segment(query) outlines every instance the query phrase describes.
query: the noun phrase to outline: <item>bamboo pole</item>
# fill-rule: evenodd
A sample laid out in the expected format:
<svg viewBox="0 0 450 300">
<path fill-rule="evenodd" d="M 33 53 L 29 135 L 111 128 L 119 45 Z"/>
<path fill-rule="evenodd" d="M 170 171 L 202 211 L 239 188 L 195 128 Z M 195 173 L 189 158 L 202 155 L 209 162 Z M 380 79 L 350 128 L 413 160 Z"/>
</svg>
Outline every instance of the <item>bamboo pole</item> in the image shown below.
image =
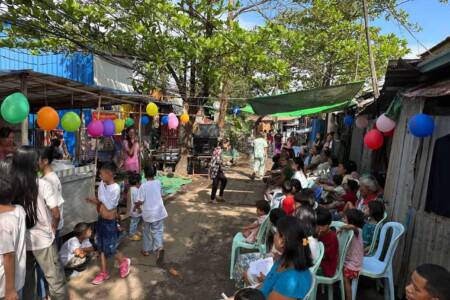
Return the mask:
<svg viewBox="0 0 450 300">
<path fill-rule="evenodd" d="M 365 31 L 367 45 L 368 49 L 368 53 L 370 65 L 371 75 L 371 79 L 375 98 L 378 98 L 380 94 L 379 91 L 377 79 L 376 68 L 372 51 L 371 46 L 371 44 L 369 32 L 369 26 L 368 11 L 367 4 L 366 0 L 362 0 L 364 17 Z"/>
<path fill-rule="evenodd" d="M 94 171 L 94 194 L 95 192 L 95 184 L 97 172 L 98 156 L 98 137 L 96 137 L 95 146 L 95 157 L 94 166 L 95 164 Z M 99 96 L 98 101 L 97 118 L 98 119 L 99 119 L 101 106 L 102 98 L 102 96 Z"/>
<path fill-rule="evenodd" d="M 23 122 L 21 124 L 21 144 L 23 145 L 27 145 L 29 144 L 28 135 L 28 115 Z M 22 93 L 23 94 L 27 97 L 28 92 L 27 85 L 27 79 L 26 75 L 22 75 L 21 78 L 21 84 L 20 88 Z"/>
<path fill-rule="evenodd" d="M 139 107 L 139 113 L 138 130 L 138 135 L 139 149 L 139 153 L 138 157 L 139 165 L 140 167 L 141 165 L 141 154 L 144 152 L 141 150 L 142 144 L 142 104 L 140 104 Z M 139 171 L 141 169 L 139 166 Z"/>
</svg>

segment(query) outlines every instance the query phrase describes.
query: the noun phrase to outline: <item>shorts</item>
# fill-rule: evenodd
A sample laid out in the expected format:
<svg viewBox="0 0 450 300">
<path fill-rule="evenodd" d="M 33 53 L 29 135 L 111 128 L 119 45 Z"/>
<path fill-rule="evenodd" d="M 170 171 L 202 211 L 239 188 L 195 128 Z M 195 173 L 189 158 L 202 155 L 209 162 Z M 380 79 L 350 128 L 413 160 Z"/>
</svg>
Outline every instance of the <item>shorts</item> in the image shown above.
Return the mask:
<svg viewBox="0 0 450 300">
<path fill-rule="evenodd" d="M 118 235 L 117 220 L 110 220 L 99 217 L 96 226 L 96 243 L 98 251 L 102 253 L 107 257 L 110 257 L 116 254 L 117 247 Z"/>
<path fill-rule="evenodd" d="M 348 267 L 344 267 L 343 272 L 344 277 L 349 279 L 353 279 L 358 278 L 359 274 L 359 271 L 355 271 L 347 268 Z"/>
</svg>

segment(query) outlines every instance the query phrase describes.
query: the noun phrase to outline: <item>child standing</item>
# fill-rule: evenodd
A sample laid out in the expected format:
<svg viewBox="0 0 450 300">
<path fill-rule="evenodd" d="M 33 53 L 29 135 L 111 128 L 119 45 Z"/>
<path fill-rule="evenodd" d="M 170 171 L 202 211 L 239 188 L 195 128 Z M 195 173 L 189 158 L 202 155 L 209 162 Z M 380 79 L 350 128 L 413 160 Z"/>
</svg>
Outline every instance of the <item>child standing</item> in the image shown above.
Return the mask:
<svg viewBox="0 0 450 300">
<path fill-rule="evenodd" d="M 25 282 L 26 264 L 26 247 L 25 238 L 26 226 L 25 222 L 26 214 L 22 206 L 10 204 L 13 197 L 13 185 L 9 175 L 9 166 L 6 162 L 1 162 L 0 173 L 0 266 L 0 298 L 7 300 L 15 300 L 20 298 L 21 292 Z"/>
<path fill-rule="evenodd" d="M 100 176 L 102 180 L 98 188 L 98 198 L 93 197 L 86 199 L 91 203 L 96 204 L 99 215 L 96 227 L 96 242 L 100 256 L 101 272 L 95 277 L 91 283 L 95 285 L 101 284 L 110 277 L 107 267 L 107 259 L 114 256 L 119 265 L 120 278 L 124 278 L 129 274 L 131 261 L 116 249 L 118 234 L 118 229 L 116 217 L 117 211 L 117 207 L 120 197 L 120 186 L 114 181 L 114 177 L 116 170 L 114 163 L 105 163 L 100 170 Z"/>
<path fill-rule="evenodd" d="M 343 220 L 348 225 L 345 225 L 340 229 L 345 230 L 354 230 L 354 235 L 350 245 L 347 252 L 344 263 L 344 267 L 343 271 L 344 275 L 344 284 L 345 288 L 346 300 L 352 300 L 352 280 L 358 277 L 361 269 L 364 255 L 364 250 L 362 234 L 362 228 L 364 225 L 364 214 L 360 210 L 354 209 L 349 209 L 344 212 L 344 216 Z"/>
<path fill-rule="evenodd" d="M 140 175 L 136 173 L 131 173 L 129 176 L 128 181 L 130 185 L 130 189 L 129 190 L 131 202 L 130 213 L 129 239 L 133 241 L 141 241 L 141 233 L 137 229 L 141 219 L 142 213 L 142 209 L 140 206 L 141 202 L 138 202 L 138 193 L 140 185 L 141 179 Z"/>
<path fill-rule="evenodd" d="M 365 253 L 369 250 L 371 244 L 374 237 L 374 232 L 377 224 L 383 219 L 385 210 L 384 205 L 381 201 L 373 201 L 368 203 L 368 211 L 369 215 L 368 220 L 364 225 L 362 230 L 363 234 L 363 238 Z"/>
<path fill-rule="evenodd" d="M 267 217 L 270 211 L 270 206 L 268 202 L 264 200 L 260 200 L 256 202 L 256 213 L 258 217 L 256 221 L 249 225 L 242 228 L 242 233 L 245 238 L 247 243 L 255 243 L 258 232 L 261 225 Z"/>
<path fill-rule="evenodd" d="M 151 251 L 152 252 L 156 253 L 157 261 L 157 265 L 162 266 L 164 259 L 163 236 L 164 232 L 164 221 L 168 216 L 167 212 L 164 205 L 162 197 L 162 186 L 160 181 L 154 178 L 157 172 L 155 167 L 153 165 L 149 165 L 144 168 L 144 173 L 147 180 L 139 189 L 137 200 L 142 203 L 138 207 L 142 207 L 143 231 L 143 247 L 142 254 L 145 256 L 149 256 Z"/>
<path fill-rule="evenodd" d="M 322 207 L 318 207 L 316 211 L 317 217 L 317 234 L 320 242 L 322 242 L 324 246 L 324 255 L 318 273 L 321 275 L 328 277 L 333 277 L 336 271 L 339 253 L 339 246 L 336 232 L 330 229 L 330 227 L 332 220 L 332 216 L 330 211 Z"/>
</svg>

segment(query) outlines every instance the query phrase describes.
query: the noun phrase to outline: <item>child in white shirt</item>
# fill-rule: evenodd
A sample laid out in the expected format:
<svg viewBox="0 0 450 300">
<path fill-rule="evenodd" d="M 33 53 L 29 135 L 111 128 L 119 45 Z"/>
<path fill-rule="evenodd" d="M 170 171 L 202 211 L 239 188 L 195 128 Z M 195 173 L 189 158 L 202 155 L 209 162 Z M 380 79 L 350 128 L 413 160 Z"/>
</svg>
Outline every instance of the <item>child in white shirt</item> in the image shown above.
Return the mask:
<svg viewBox="0 0 450 300">
<path fill-rule="evenodd" d="M 156 176 L 156 170 L 154 166 L 150 165 L 144 168 L 145 176 L 147 180 L 139 189 L 138 196 L 138 201 L 143 202 L 137 207 L 142 207 L 142 218 L 144 222 L 143 243 L 143 249 L 142 254 L 145 256 L 149 256 L 151 251 L 155 252 L 157 257 L 157 265 L 162 265 L 164 257 L 163 243 L 164 225 L 164 219 L 168 217 L 168 215 L 163 202 L 162 195 L 162 187 L 160 181 L 153 178 Z"/>
<path fill-rule="evenodd" d="M 88 224 L 84 223 L 78 223 L 74 228 L 73 232 L 75 233 L 75 236 L 66 241 L 62 246 L 60 250 L 60 258 L 63 265 L 65 269 L 70 270 L 83 271 L 89 261 L 90 256 L 94 251 L 93 247 L 89 240 L 92 235 L 92 231 Z"/>
<path fill-rule="evenodd" d="M 131 173 L 128 178 L 128 181 L 130 186 L 129 193 L 131 205 L 130 210 L 130 218 L 129 233 L 128 235 L 130 240 L 135 241 L 141 241 L 141 233 L 137 230 L 141 219 L 142 213 L 142 209 L 140 206 L 141 203 L 138 200 L 138 193 L 140 185 L 141 178 L 139 174 L 135 173 Z"/>
</svg>

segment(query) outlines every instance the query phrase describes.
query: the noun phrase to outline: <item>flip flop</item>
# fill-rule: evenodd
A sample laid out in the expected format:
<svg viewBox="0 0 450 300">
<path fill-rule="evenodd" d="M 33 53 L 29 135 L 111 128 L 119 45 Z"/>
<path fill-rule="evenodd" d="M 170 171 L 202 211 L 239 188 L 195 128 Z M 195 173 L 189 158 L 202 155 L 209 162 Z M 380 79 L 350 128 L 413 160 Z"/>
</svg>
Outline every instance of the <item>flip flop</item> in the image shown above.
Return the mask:
<svg viewBox="0 0 450 300">
<path fill-rule="evenodd" d="M 150 256 L 150 252 L 146 251 L 141 251 L 141 254 L 144 256 Z"/>
</svg>

